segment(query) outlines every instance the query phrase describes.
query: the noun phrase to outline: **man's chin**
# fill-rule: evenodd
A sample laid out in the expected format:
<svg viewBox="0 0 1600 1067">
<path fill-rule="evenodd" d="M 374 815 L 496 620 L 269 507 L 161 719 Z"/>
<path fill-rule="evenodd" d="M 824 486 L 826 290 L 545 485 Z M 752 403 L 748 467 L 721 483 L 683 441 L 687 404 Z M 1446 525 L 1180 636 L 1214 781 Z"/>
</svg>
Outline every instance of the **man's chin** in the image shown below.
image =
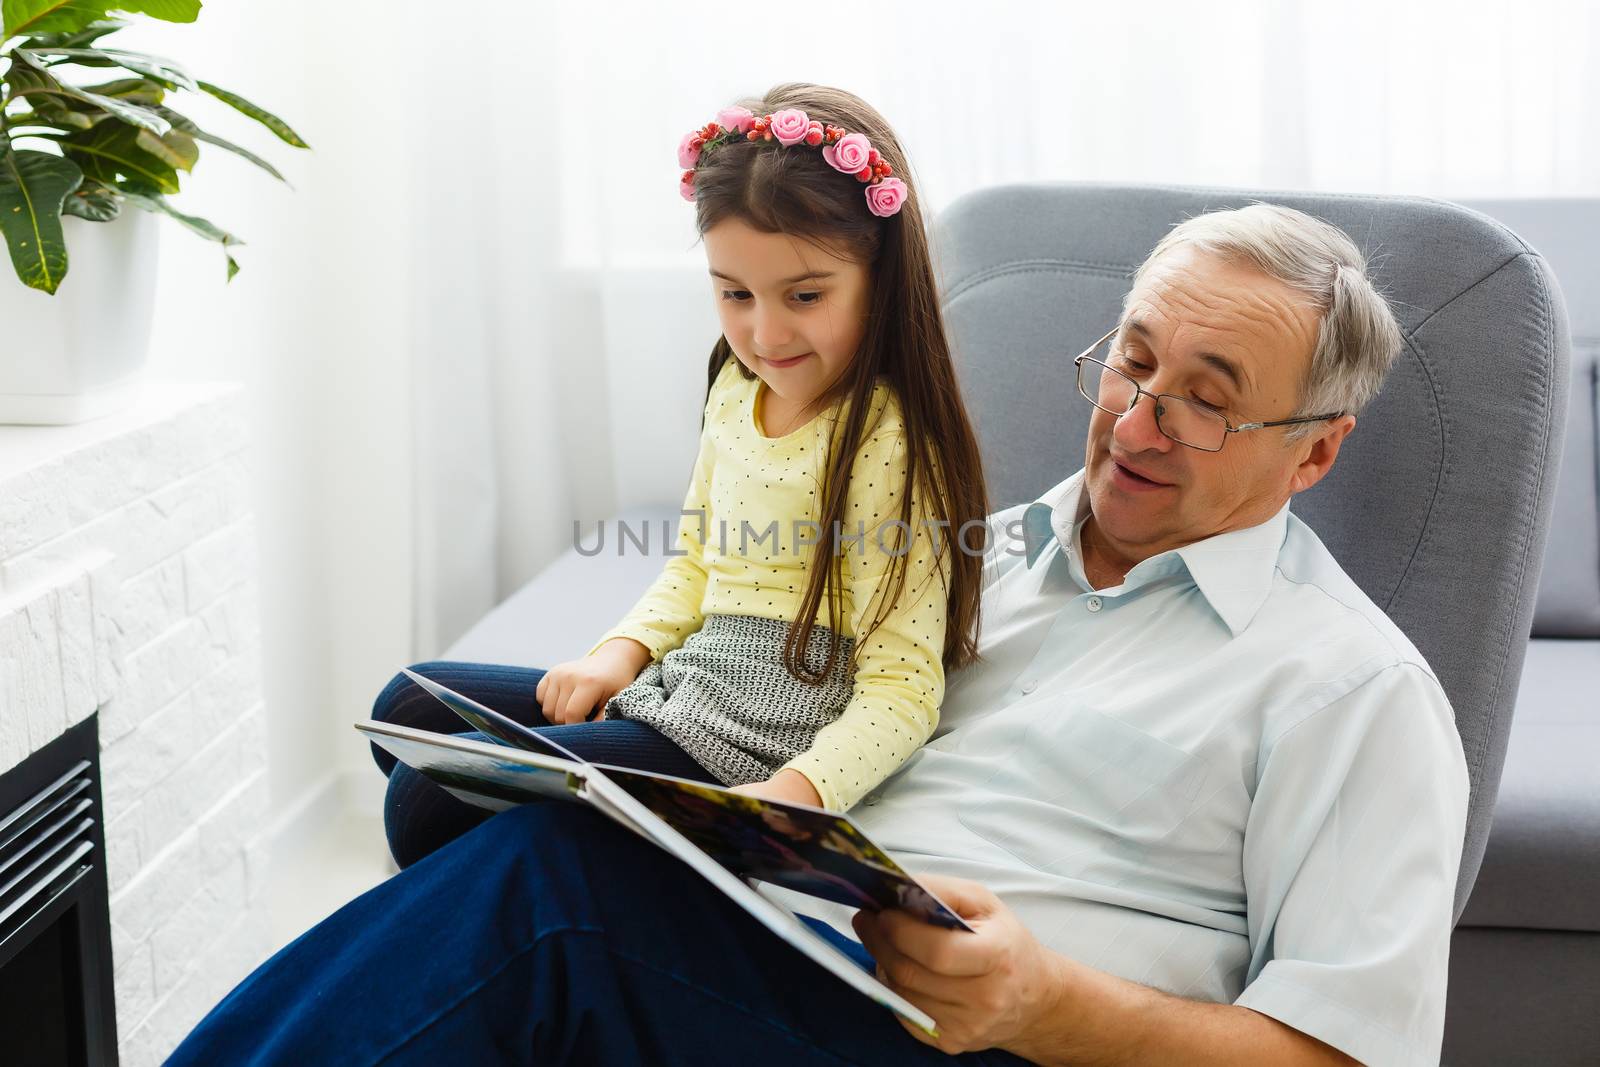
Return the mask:
<svg viewBox="0 0 1600 1067">
<path fill-rule="evenodd" d="M 1104 468 L 1088 478 L 1089 501 L 1097 526 L 1109 537 L 1126 544 L 1142 543 L 1150 539 L 1152 532 L 1163 524 L 1161 520 L 1171 512 L 1173 502 L 1171 493 L 1150 494 L 1125 491 L 1116 485 L 1111 473 L 1111 464 L 1107 459 Z"/>
</svg>

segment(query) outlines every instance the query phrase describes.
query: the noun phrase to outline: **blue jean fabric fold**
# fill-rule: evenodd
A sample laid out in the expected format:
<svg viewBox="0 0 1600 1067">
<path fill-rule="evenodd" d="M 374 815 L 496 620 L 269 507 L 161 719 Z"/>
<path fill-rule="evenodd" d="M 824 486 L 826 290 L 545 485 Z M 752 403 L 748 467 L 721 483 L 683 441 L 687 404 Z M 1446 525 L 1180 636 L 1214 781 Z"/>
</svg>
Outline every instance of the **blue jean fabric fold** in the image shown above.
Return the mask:
<svg viewBox="0 0 1600 1067">
<path fill-rule="evenodd" d="M 1026 1062 L 1000 1050 L 949 1057 L 911 1036 L 890 1012 L 856 992 L 762 927 L 678 860 L 582 806 L 549 801 L 503 812 L 356 899 L 281 950 L 241 983 L 204 1018 L 168 1061 L 174 1067 L 194 1065 L 679 1064 L 959 1064 L 1009 1067 Z M 821 924 L 813 925 L 867 970 L 873 963 L 860 945 Z"/>
</svg>

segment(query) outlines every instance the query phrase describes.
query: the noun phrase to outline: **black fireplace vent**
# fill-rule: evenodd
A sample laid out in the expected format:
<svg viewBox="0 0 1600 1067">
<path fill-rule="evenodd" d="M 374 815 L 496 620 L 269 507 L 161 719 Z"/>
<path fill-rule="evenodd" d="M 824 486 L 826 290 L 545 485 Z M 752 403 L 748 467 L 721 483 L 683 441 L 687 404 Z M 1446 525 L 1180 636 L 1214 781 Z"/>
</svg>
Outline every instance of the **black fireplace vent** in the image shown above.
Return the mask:
<svg viewBox="0 0 1600 1067">
<path fill-rule="evenodd" d="M 93 715 L 0 776 L 0 1030 L 6 1050 L 0 1057 L 7 1067 L 101 1067 L 117 1063 L 107 885 L 99 771 L 97 717 Z"/>
<path fill-rule="evenodd" d="M 0 820 L 0 941 L 18 930 L 38 907 L 93 869 L 86 858 L 93 850 L 92 832 L 94 824 L 89 761 L 80 760 L 65 774 Z"/>
</svg>

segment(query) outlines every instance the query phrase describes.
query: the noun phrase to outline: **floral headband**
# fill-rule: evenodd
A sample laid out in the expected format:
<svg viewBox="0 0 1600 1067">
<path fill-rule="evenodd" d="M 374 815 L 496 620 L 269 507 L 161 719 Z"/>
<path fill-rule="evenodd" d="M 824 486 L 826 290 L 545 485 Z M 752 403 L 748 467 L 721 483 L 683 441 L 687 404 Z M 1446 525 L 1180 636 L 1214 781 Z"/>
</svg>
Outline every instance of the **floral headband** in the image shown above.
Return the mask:
<svg viewBox="0 0 1600 1067">
<path fill-rule="evenodd" d="M 892 166 L 873 148 L 865 135 L 812 120 L 800 109 L 785 109 L 759 118 L 743 106 L 721 109 L 716 120 L 684 136 L 678 148 L 679 165 L 684 168 L 678 189 L 685 200 L 695 200 L 695 167 L 704 153 L 736 140 L 774 141 L 785 147 L 801 144 L 820 148 L 824 160 L 837 171 L 852 175 L 866 185 L 865 196 L 870 211 L 881 218 L 898 214 L 909 192 L 903 180 L 892 176 Z"/>
</svg>

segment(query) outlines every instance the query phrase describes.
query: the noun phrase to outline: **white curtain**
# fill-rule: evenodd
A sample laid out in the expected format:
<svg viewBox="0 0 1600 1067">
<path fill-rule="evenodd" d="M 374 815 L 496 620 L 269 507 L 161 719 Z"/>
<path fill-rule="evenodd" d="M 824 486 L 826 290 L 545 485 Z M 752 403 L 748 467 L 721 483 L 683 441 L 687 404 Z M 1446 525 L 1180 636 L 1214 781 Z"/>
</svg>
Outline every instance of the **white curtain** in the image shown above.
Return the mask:
<svg viewBox="0 0 1600 1067">
<path fill-rule="evenodd" d="M 437 347 L 422 355 L 453 368 L 475 351 L 474 394 L 456 398 L 495 418 L 501 437 L 474 431 L 481 466 L 463 467 L 450 435 L 422 432 L 419 444 L 445 461 L 431 473 L 477 515 L 502 507 L 495 522 L 441 532 L 434 548 L 441 581 L 418 605 L 419 619 L 434 614 L 433 642 L 449 640 L 559 548 L 573 516 L 593 519 L 632 503 L 676 500 L 689 462 L 702 364 L 715 334 L 689 207 L 675 197 L 675 141 L 733 98 L 793 78 L 849 87 L 879 108 L 902 135 L 927 202 L 937 210 L 962 193 L 998 182 L 1075 179 L 1474 196 L 1600 193 L 1600 80 L 1594 52 L 1600 21 L 1587 3 L 1410 4 L 1282 2 L 1099 4 L 852 3 L 786 5 L 568 4 L 546 9 L 486 75 L 472 118 L 503 131 L 527 158 L 507 176 L 522 193 L 479 254 L 540 241 L 537 293 L 524 295 L 513 272 L 423 311 L 447 315 L 461 348 Z M 545 433 L 505 437 L 532 408 Z M 485 320 L 505 322 L 505 333 L 485 333 Z"/>
<path fill-rule="evenodd" d="M 208 43 L 207 76 L 283 110 L 317 150 L 291 162 L 297 192 L 263 191 L 234 169 L 203 162 L 191 207 L 215 205 L 250 241 L 242 277 L 224 292 L 210 250 L 168 235 L 157 329 L 159 376 L 244 378 L 255 385 L 261 428 L 269 693 L 342 730 L 401 662 L 434 655 L 572 541 L 572 527 L 638 504 L 677 501 L 690 463 L 714 316 L 689 208 L 676 194 L 675 143 L 733 99 L 790 79 L 841 85 L 873 103 L 900 132 L 928 207 L 994 183 L 1062 179 L 1464 196 L 1600 195 L 1600 18 L 1581 0 L 1479 3 L 1269 0 L 1111 5 L 813 0 L 799 5 L 486 2 L 450 11 L 421 0 L 208 5 L 199 28 L 152 28 L 149 41 L 185 58 Z"/>
</svg>

